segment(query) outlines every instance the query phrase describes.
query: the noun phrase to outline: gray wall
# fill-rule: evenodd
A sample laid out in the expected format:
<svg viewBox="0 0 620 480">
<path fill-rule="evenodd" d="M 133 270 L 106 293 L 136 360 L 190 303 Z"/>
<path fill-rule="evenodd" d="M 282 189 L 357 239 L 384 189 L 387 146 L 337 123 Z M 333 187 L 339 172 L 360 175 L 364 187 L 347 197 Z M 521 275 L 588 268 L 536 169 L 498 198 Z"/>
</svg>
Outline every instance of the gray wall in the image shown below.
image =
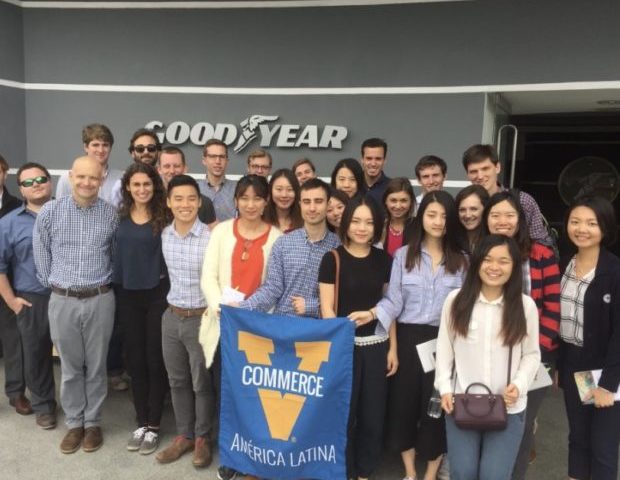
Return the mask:
<svg viewBox="0 0 620 480">
<path fill-rule="evenodd" d="M 620 32 L 615 23 L 620 14 L 617 1 L 603 0 L 586 4 L 577 0 L 526 1 L 512 2 L 484 1 L 355 7 L 270 9 L 140 10 L 21 9 L 0 3 L 0 79 L 24 80 L 35 83 L 239 87 L 448 86 L 608 80 L 620 80 L 620 63 L 612 61 L 620 50 Z M 21 90 L 0 88 L 0 128 L 0 151 L 10 152 L 16 158 L 43 161 L 52 168 L 64 168 L 81 152 L 80 129 L 84 124 L 97 121 L 110 125 L 117 139 L 111 163 L 120 168 L 128 163 L 126 149 L 130 133 L 150 120 L 238 124 L 251 114 L 280 115 L 279 123 L 347 126 L 350 132 L 342 150 L 319 151 L 272 149 L 277 166 L 288 165 L 299 156 L 310 156 L 318 164 L 320 175 L 327 175 L 335 161 L 345 156 L 358 156 L 360 141 L 370 136 L 383 136 L 390 144 L 388 174 L 413 176 L 412 165 L 422 154 L 435 153 L 448 160 L 451 180 L 464 179 L 458 158 L 465 147 L 482 139 L 484 94 L 284 96 L 27 91 L 25 97 Z M 200 171 L 198 146 L 184 145 L 193 171 Z M 230 173 L 243 173 L 244 157 L 256 142 L 234 157 Z"/>
<path fill-rule="evenodd" d="M 27 156 L 26 151 L 25 95 L 24 90 L 0 86 L 0 152 L 11 165 L 18 165 L 26 161 Z M 5 3 L 0 3 L 0 79 L 21 82 L 24 78 L 23 31 L 22 24 L 22 9 Z"/>
<path fill-rule="evenodd" d="M 432 152 L 449 159 L 457 160 L 465 145 L 480 138 L 483 98 L 478 94 L 461 95 L 334 97 L 264 97 L 197 95 L 90 93 L 60 92 L 29 92 L 27 100 L 28 132 L 38 132 L 28 138 L 29 158 L 39 159 L 58 168 L 68 168 L 71 160 L 81 152 L 79 126 L 98 120 L 112 126 L 116 142 L 111 159 L 113 165 L 123 169 L 129 161 L 127 149 L 132 132 L 149 121 L 158 119 L 167 122 L 181 119 L 192 125 L 199 121 L 238 123 L 252 113 L 279 114 L 281 123 L 306 124 L 321 124 L 344 125 L 349 128 L 349 135 L 341 150 L 314 151 L 270 148 L 276 167 L 289 166 L 299 157 L 308 156 L 314 160 L 320 175 L 328 175 L 336 161 L 347 156 L 359 157 L 359 145 L 367 136 L 380 135 L 389 142 L 389 174 L 413 176 L 413 165 L 420 156 Z M 241 173 L 245 167 L 247 153 L 259 146 L 256 140 L 238 155 L 231 154 L 230 173 Z M 192 171 L 202 171 L 200 147 L 189 144 L 183 146 Z M 62 119 L 58 118 L 58 111 L 62 111 Z"/>
</svg>

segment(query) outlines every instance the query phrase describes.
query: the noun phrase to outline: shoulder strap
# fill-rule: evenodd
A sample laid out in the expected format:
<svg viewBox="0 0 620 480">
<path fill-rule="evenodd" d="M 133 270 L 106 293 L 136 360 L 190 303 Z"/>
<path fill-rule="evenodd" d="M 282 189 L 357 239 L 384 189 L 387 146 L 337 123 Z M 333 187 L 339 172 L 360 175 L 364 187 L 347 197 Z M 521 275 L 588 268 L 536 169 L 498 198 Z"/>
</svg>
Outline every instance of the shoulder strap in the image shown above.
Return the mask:
<svg viewBox="0 0 620 480">
<path fill-rule="evenodd" d="M 338 313 L 338 300 L 339 294 L 340 272 L 340 259 L 338 251 L 336 249 L 332 249 L 331 251 L 335 259 L 336 273 L 335 271 L 334 294 L 334 313 L 337 317 Z"/>
</svg>

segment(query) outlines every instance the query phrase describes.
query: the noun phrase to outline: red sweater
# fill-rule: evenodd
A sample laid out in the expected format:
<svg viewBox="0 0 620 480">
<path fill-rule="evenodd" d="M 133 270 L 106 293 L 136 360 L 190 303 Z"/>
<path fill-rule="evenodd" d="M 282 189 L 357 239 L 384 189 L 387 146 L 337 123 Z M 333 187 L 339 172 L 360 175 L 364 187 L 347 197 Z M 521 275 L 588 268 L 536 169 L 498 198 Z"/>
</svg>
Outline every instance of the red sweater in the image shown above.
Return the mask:
<svg viewBox="0 0 620 480">
<path fill-rule="evenodd" d="M 538 308 L 539 316 L 539 341 L 541 349 L 542 361 L 547 362 L 552 361 L 559 344 L 560 314 L 560 284 L 561 278 L 558 261 L 551 249 L 535 241 L 531 247 L 529 260 L 531 283 L 531 296 Z"/>
</svg>

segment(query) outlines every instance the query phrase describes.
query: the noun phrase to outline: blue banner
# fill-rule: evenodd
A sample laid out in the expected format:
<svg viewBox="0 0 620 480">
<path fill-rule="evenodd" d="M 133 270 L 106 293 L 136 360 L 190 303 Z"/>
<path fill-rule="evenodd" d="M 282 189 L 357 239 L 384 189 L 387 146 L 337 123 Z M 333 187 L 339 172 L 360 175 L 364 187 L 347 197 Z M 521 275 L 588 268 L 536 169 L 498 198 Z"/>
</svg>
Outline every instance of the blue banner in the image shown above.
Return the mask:
<svg viewBox="0 0 620 480">
<path fill-rule="evenodd" d="M 346 435 L 352 380 L 354 325 L 347 319 L 333 319 L 325 320 L 268 314 L 221 306 L 221 338 L 222 376 L 219 449 L 221 464 L 241 472 L 271 479 L 296 479 L 305 478 L 332 480 L 346 479 L 346 462 L 345 457 Z"/>
</svg>

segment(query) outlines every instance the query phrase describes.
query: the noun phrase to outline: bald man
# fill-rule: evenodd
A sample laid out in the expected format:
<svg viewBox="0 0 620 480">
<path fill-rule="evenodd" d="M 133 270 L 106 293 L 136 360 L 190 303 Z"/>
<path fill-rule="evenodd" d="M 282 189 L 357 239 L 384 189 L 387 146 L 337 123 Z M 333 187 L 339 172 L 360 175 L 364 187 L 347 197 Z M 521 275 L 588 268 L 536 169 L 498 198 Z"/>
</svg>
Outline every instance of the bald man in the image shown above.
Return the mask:
<svg viewBox="0 0 620 480">
<path fill-rule="evenodd" d="M 65 413 L 68 430 L 60 445 L 61 453 L 73 453 L 81 447 L 85 452 L 93 452 L 103 444 L 103 438 L 100 426 L 102 405 L 107 393 L 106 360 L 108 345 L 113 326 L 115 302 L 111 286 L 113 237 L 119 221 L 115 208 L 97 196 L 103 180 L 103 169 L 100 163 L 89 157 L 79 157 L 74 162 L 69 175 L 72 190 L 71 195 L 48 202 L 41 209 L 36 220 L 33 235 L 34 258 L 38 278 L 42 285 L 51 289 L 48 311 L 51 337 L 61 357 L 61 383 L 60 402 Z"/>
</svg>

